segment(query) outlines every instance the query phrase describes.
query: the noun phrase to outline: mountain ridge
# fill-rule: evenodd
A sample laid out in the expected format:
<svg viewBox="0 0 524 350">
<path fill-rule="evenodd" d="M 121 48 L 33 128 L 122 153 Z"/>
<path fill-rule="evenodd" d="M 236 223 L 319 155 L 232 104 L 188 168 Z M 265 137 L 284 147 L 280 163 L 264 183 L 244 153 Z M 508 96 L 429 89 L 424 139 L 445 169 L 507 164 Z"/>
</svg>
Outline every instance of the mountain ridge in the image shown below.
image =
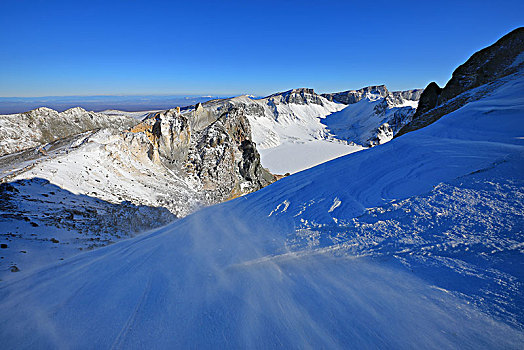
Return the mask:
<svg viewBox="0 0 524 350">
<path fill-rule="evenodd" d="M 414 114 L 412 122 L 402 128 L 395 137 L 400 136 L 408 132 L 417 130 L 431 124 L 443 116 L 461 107 L 467 103 L 474 100 L 475 95 L 469 96 L 467 91 L 487 84 L 494 83 L 501 78 L 518 72 L 524 64 L 524 27 L 520 27 L 503 36 L 493 44 L 476 52 L 464 63 L 454 70 L 452 77 L 442 89 L 435 82 L 431 82 L 426 88 L 420 97 L 423 102 Z"/>
</svg>

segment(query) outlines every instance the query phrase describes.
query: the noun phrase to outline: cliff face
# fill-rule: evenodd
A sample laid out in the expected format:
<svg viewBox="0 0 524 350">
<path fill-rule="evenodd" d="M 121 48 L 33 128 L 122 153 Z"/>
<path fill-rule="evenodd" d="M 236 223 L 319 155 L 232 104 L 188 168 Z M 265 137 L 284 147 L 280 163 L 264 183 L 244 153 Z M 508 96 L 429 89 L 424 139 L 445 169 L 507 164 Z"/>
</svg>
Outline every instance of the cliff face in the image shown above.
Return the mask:
<svg viewBox="0 0 524 350">
<path fill-rule="evenodd" d="M 275 181 L 275 177 L 260 165 L 260 156 L 251 137 L 251 128 L 246 116 L 245 106 L 226 102 L 217 104 L 212 103 L 205 107 L 199 104 L 193 108 L 183 112 L 178 109 L 172 109 L 154 114 L 130 130 L 131 133 L 145 133 L 149 147 L 144 147 L 152 161 L 161 164 L 174 171 L 191 178 L 201 185 L 201 189 L 207 202 L 214 203 L 257 190 Z M 131 136 L 134 143 L 137 139 Z"/>
<path fill-rule="evenodd" d="M 486 84 L 493 83 L 501 78 L 517 72 L 524 67 L 524 26 L 509 33 L 492 45 L 475 53 L 463 64 L 454 71 L 451 78 L 443 89 L 433 82 L 428 85 L 421 96 L 418 108 L 411 122 L 400 130 L 397 136 L 422 128 L 436 121 L 446 114 L 453 112 L 467 103 L 476 100 L 490 91 L 489 87 L 476 94 L 468 94 L 468 91 Z"/>
</svg>

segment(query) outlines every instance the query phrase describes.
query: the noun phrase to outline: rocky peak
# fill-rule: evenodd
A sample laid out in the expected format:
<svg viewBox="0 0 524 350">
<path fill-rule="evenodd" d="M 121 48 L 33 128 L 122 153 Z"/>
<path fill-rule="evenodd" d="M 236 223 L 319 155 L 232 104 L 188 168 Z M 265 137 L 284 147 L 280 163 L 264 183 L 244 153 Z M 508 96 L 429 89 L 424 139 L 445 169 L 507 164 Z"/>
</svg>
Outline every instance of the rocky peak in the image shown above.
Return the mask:
<svg viewBox="0 0 524 350">
<path fill-rule="evenodd" d="M 453 112 L 467 103 L 475 100 L 479 96 L 463 94 L 468 91 L 486 84 L 492 83 L 505 76 L 515 73 L 524 68 L 524 27 L 520 27 L 507 34 L 492 45 L 481 50 L 472 55 L 465 63 L 461 65 L 453 72 L 452 77 L 442 90 L 435 82 L 429 84 L 423 92 L 416 112 L 411 122 L 402 128 L 396 136 L 425 127 L 439 119 L 444 115 Z"/>
<path fill-rule="evenodd" d="M 374 95 L 382 98 L 386 97 L 390 93 L 385 85 L 378 85 L 376 86 L 370 86 L 366 87 L 356 90 L 349 90 L 341 92 L 324 94 L 320 95 L 331 101 L 346 104 L 351 104 L 356 103 L 365 98 L 369 95 Z"/>
<path fill-rule="evenodd" d="M 153 162 L 157 162 L 182 175 L 196 180 L 202 187 L 202 193 L 209 204 L 220 202 L 261 188 L 276 180 L 274 176 L 261 166 L 259 154 L 251 138 L 251 128 L 245 112 L 245 105 L 227 101 L 219 103 L 198 104 L 184 113 L 180 113 L 180 108 L 156 113 L 130 130 L 131 133 L 144 133 L 150 146 L 142 148 Z M 131 137 L 130 142 L 138 142 Z"/>
<path fill-rule="evenodd" d="M 451 78 L 443 89 L 439 97 L 438 104 L 442 104 L 465 91 L 493 81 L 507 75 L 514 73 L 524 62 L 513 64 L 517 58 L 524 50 L 524 27 L 520 27 L 507 34 L 492 45 L 477 52 L 473 55 L 463 64 L 454 71 Z"/>
<path fill-rule="evenodd" d="M 270 100 L 274 103 L 279 103 L 307 104 L 314 104 L 323 105 L 323 102 L 320 96 L 315 93 L 313 89 L 309 88 L 298 88 L 275 94 L 265 97 Z"/>
<path fill-rule="evenodd" d="M 420 97 L 418 106 L 414 116 L 415 118 L 420 115 L 432 109 L 437 103 L 439 96 L 442 92 L 442 88 L 438 86 L 438 84 L 432 81 L 424 90 Z"/>
</svg>

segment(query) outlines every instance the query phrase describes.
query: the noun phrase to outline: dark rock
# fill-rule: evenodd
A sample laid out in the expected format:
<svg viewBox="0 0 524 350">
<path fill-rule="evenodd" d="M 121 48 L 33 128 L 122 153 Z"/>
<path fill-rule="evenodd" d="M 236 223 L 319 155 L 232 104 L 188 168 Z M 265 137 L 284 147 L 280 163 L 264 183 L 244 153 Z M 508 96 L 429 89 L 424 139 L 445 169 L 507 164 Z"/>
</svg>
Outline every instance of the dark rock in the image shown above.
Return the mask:
<svg viewBox="0 0 524 350">
<path fill-rule="evenodd" d="M 15 265 L 14 265 L 10 267 L 10 271 L 13 272 L 18 272 L 21 270 Z"/>
<path fill-rule="evenodd" d="M 0 183 L 0 194 L 8 192 L 17 193 L 19 193 L 19 190 L 15 187 L 12 185 L 8 183 Z"/>
<path fill-rule="evenodd" d="M 416 112 L 411 122 L 402 128 L 395 137 L 400 136 L 408 132 L 416 130 L 431 124 L 443 116 L 456 110 L 468 103 L 482 97 L 483 92 L 469 97 L 464 93 L 474 88 L 494 82 L 501 78 L 521 70 L 524 64 L 524 60 L 518 59 L 524 52 L 524 26 L 507 34 L 492 45 L 481 50 L 472 55 L 468 60 L 454 71 L 451 78 L 442 90 L 434 83 L 430 83 L 423 92 Z"/>
<path fill-rule="evenodd" d="M 414 118 L 434 108 L 437 104 L 440 95 L 442 91 L 442 88 L 438 86 L 435 82 L 431 82 L 424 90 L 420 98 L 416 113 L 415 112 Z"/>
<path fill-rule="evenodd" d="M 50 241 L 54 243 L 59 243 L 59 240 L 55 239 L 56 238 L 51 238 L 51 240 Z"/>
<path fill-rule="evenodd" d="M 490 82 L 518 71 L 518 65 L 513 65 L 517 56 L 524 51 L 524 27 L 520 27 L 509 33 L 500 39 L 494 44 L 477 52 L 473 55 L 453 72 L 452 77 L 445 86 L 439 98 L 438 105 L 442 104 L 451 99 L 468 90 Z"/>
<path fill-rule="evenodd" d="M 6 244 L 0 244 L 0 248 L 4 249 L 8 248 L 8 245 Z"/>
</svg>

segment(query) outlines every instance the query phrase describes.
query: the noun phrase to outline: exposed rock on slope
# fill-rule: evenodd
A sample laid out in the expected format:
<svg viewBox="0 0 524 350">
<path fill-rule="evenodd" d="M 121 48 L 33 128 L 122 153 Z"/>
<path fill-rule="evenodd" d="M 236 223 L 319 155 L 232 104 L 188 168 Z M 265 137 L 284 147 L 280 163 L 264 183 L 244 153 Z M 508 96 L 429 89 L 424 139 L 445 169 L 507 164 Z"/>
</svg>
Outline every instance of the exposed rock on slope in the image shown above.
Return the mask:
<svg viewBox="0 0 524 350">
<path fill-rule="evenodd" d="M 478 89 L 480 93 L 468 94 L 470 90 L 495 81 L 503 77 L 517 72 L 524 64 L 524 26 L 507 34 L 492 45 L 477 52 L 454 71 L 452 77 L 443 89 L 439 88 L 437 84 L 433 82 L 428 85 L 421 97 L 421 101 L 412 121 L 400 130 L 397 136 L 422 128 L 434 122 L 444 115 L 449 113 L 463 106 L 467 103 L 475 100 L 492 90 L 495 86 Z"/>
<path fill-rule="evenodd" d="M 345 104 L 353 104 L 358 102 L 364 98 L 368 94 L 379 95 L 377 96 L 384 97 L 387 95 L 388 91 L 385 85 L 381 85 L 377 86 L 371 86 L 365 87 L 361 89 L 355 90 L 349 90 L 341 92 L 335 93 L 323 94 L 321 95 L 329 100 Z"/>
<path fill-rule="evenodd" d="M 22 273 L 76 255 L 80 251 L 98 248 L 172 222 L 176 217 L 165 208 L 134 205 L 130 202 L 112 203 L 90 196 L 73 193 L 40 178 L 34 178 L 5 183 L 0 183 L 0 241 L 8 244 L 10 249 L 6 249 L 1 252 L 0 267 L 0 281 L 11 277 L 14 268 Z"/>
<path fill-rule="evenodd" d="M 109 128 L 117 130 L 122 130 L 130 127 L 136 123 L 132 118 L 120 115 L 107 115 L 99 113 L 89 112 L 79 107 L 73 108 L 60 113 L 48 108 L 42 107 L 25 113 L 0 116 L 0 156 L 48 143 L 77 134 L 91 130 L 103 128 Z"/>
<path fill-rule="evenodd" d="M 443 90 L 435 82 L 431 82 L 424 90 L 420 97 L 419 103 L 416 111 L 413 117 L 415 120 L 419 116 L 435 107 L 437 103 L 440 94 Z"/>
<path fill-rule="evenodd" d="M 298 88 L 279 93 L 274 94 L 266 97 L 267 100 L 271 100 L 274 104 L 276 102 L 280 103 L 295 104 L 303 105 L 311 103 L 311 104 L 324 105 L 323 99 L 315 93 L 313 89 L 307 88 Z"/>
<path fill-rule="evenodd" d="M 202 184 L 202 190 L 209 201 L 215 203 L 243 194 L 257 190 L 275 181 L 275 177 L 260 165 L 260 157 L 251 138 L 251 128 L 247 119 L 244 105 L 236 105 L 230 102 L 226 102 L 215 107 L 212 103 L 211 108 L 204 108 L 200 103 L 192 109 L 181 113 L 179 108 L 161 112 L 155 114 L 133 128 L 131 132 L 143 132 L 147 135 L 150 146 L 147 152 L 152 161 L 163 165 L 172 170 L 191 177 Z"/>
</svg>

